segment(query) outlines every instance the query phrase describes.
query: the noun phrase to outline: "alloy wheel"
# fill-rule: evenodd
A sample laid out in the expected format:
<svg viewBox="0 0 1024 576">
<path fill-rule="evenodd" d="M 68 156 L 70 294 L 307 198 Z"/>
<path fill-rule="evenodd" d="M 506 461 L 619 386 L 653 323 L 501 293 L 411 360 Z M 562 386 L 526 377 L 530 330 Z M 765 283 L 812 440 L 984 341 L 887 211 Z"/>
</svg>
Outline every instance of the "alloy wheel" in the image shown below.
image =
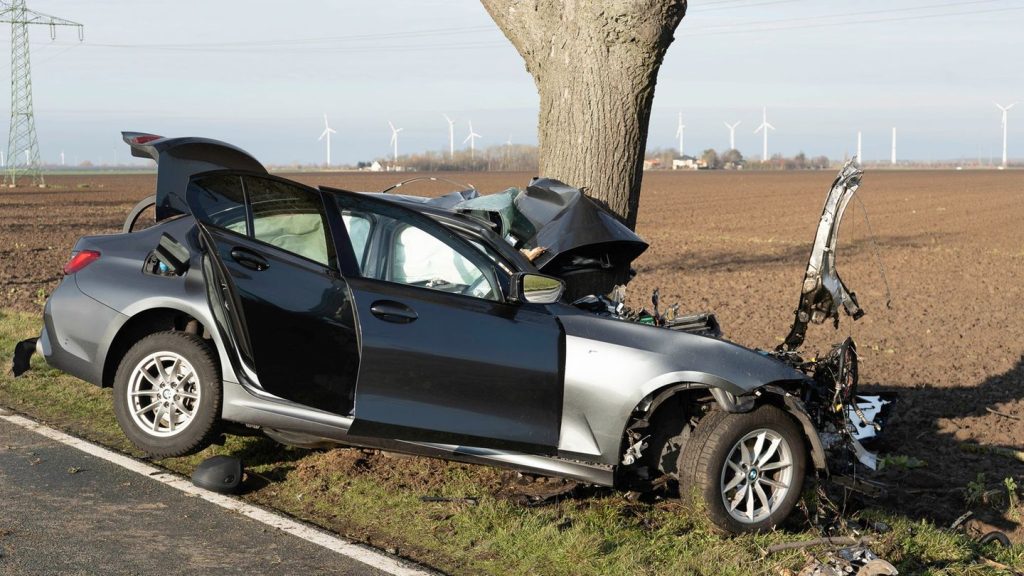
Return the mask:
<svg viewBox="0 0 1024 576">
<path fill-rule="evenodd" d="M 793 451 L 787 440 L 775 430 L 761 428 L 750 432 L 733 445 L 721 471 L 720 492 L 727 512 L 736 520 L 745 524 L 752 524 L 762 521 L 779 509 L 791 489 L 793 477 Z"/>
<path fill-rule="evenodd" d="M 201 383 L 192 365 L 182 356 L 174 352 L 162 351 L 148 355 L 133 369 L 127 389 L 128 406 L 133 422 L 148 435 L 159 437 L 175 436 L 190 425 L 201 402 Z"/>
</svg>

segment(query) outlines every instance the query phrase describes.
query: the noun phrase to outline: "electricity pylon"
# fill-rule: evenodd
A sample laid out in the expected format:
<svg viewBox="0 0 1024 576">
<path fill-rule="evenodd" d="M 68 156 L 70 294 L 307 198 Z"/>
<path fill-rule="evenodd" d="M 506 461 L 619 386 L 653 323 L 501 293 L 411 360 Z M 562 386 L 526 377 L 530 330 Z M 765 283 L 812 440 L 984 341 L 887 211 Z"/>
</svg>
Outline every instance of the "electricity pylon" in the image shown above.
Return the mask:
<svg viewBox="0 0 1024 576">
<path fill-rule="evenodd" d="M 49 25 L 51 39 L 56 38 L 56 26 L 73 26 L 78 28 L 79 41 L 83 40 L 83 26 L 79 23 L 29 10 L 23 0 L 0 0 L 0 23 L 11 23 L 11 115 L 7 159 L 8 164 L 3 182 L 9 186 L 14 187 L 20 177 L 30 177 L 34 186 L 44 186 L 33 113 L 28 25 Z"/>
</svg>

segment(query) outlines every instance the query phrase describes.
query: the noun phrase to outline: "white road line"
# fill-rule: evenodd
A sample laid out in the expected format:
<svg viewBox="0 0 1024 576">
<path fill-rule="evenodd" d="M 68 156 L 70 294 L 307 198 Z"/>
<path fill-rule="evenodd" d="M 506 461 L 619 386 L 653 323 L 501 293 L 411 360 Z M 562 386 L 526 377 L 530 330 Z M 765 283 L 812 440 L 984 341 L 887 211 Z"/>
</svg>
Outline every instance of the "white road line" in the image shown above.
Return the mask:
<svg viewBox="0 0 1024 576">
<path fill-rule="evenodd" d="M 221 507 L 241 514 L 257 521 L 395 576 L 432 576 L 434 573 L 419 567 L 408 565 L 397 559 L 368 547 L 344 540 L 327 532 L 231 497 L 196 487 L 189 481 L 179 476 L 46 426 L 26 418 L 11 414 L 0 407 L 0 418 L 41 435 L 165 484 L 188 494 L 199 497 Z"/>
</svg>

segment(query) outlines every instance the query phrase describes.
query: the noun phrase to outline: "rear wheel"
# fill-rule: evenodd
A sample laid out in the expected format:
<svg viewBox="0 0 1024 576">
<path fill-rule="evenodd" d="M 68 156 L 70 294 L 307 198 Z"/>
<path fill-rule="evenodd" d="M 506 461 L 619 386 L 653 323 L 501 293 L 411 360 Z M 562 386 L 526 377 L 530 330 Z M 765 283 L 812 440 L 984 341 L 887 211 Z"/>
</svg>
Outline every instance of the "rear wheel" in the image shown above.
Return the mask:
<svg viewBox="0 0 1024 576">
<path fill-rule="evenodd" d="M 210 444 L 215 436 L 221 401 L 220 375 L 213 353 L 204 341 L 194 335 L 177 331 L 166 331 L 150 335 L 137 342 L 126 354 L 119 365 L 114 382 L 114 412 L 123 431 L 137 447 L 153 457 L 179 456 L 201 450 Z"/>
<path fill-rule="evenodd" d="M 682 497 L 703 505 L 710 520 L 721 529 L 732 533 L 764 531 L 778 525 L 790 514 L 800 496 L 806 464 L 806 451 L 802 434 L 792 419 L 782 409 L 769 405 L 764 405 L 748 413 L 735 414 L 716 410 L 704 417 L 697 425 L 679 458 L 678 472 Z"/>
</svg>

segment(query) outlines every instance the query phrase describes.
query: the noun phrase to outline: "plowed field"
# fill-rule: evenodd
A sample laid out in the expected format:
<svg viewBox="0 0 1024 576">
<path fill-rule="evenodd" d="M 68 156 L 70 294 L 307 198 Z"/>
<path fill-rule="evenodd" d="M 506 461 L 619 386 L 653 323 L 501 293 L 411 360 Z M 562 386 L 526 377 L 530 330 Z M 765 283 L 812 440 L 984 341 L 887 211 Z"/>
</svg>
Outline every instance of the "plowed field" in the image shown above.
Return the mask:
<svg viewBox="0 0 1024 576">
<path fill-rule="evenodd" d="M 990 484 L 1009 476 L 1024 478 L 1024 464 L 990 448 L 1024 449 L 1024 244 L 1024 172 L 869 171 L 844 220 L 838 256 L 840 273 L 867 313 L 858 323 L 844 316 L 837 332 L 829 325 L 811 327 L 805 350 L 810 353 L 852 334 L 860 347 L 862 386 L 898 392 L 900 401 L 881 450 L 919 459 L 924 467 L 893 467 L 884 477 L 893 484 L 888 501 L 905 511 L 942 520 L 957 516 L 964 506 L 960 490 L 984 471 Z M 653 288 L 660 287 L 663 303 L 679 302 L 683 311 L 715 311 L 728 338 L 751 347 L 774 347 L 787 332 L 821 205 L 834 174 L 830 172 L 774 173 L 663 173 L 646 173 L 638 231 L 652 246 L 635 264 L 639 274 L 629 288 L 631 306 L 645 305 Z M 77 236 L 117 232 L 126 213 L 137 200 L 152 193 L 156 181 L 153 175 L 51 176 L 48 189 L 0 189 L 0 307 L 39 311 L 46 295 L 60 279 L 61 268 Z M 298 181 L 360 190 L 379 190 L 397 180 L 389 174 L 330 173 L 290 175 Z M 528 173 L 445 174 L 458 181 L 470 181 L 485 193 L 528 182 Z M 428 183 L 403 187 L 402 192 L 430 194 L 451 189 Z M 883 265 L 892 290 L 889 307 L 879 264 Z M 989 521 L 1011 531 L 1017 527 L 1010 520 L 993 517 Z M 875 234 L 873 244 L 864 217 L 865 207 Z"/>
</svg>

